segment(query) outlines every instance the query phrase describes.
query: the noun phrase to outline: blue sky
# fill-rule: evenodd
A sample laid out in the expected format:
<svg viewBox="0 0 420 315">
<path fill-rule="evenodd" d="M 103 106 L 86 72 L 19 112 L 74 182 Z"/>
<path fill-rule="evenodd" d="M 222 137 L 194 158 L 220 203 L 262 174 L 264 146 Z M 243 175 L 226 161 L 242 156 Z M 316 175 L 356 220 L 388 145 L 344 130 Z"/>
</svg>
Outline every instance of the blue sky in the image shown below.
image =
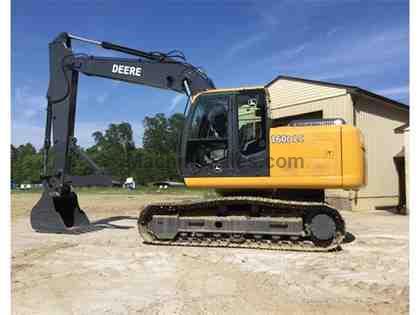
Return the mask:
<svg viewBox="0 0 420 315">
<path fill-rule="evenodd" d="M 205 0 L 183 1 L 179 0 L 152 2 L 136 1 L 75 0 L 71 1 L 35 1 L 13 0 L 12 5 L 12 143 L 16 145 L 31 142 L 38 148 L 42 146 L 48 81 L 48 44 L 58 33 L 63 31 L 94 39 L 116 43 L 148 51 L 180 49 L 185 53 L 190 63 L 203 67 L 218 87 L 229 87 L 265 84 L 280 74 L 354 85 L 408 104 L 409 64 L 408 1 L 305 0 L 301 1 L 215 1 Z M 79 85 L 76 130 L 76 136 L 83 147 L 93 144 L 91 134 L 97 130 L 104 130 L 109 123 L 127 121 L 132 124 L 136 144 L 141 144 L 142 122 L 145 116 L 162 112 L 168 115 L 183 111 L 186 98 L 173 92 L 80 75 Z M 85 44 L 76 44 L 73 50 L 103 56 L 117 55 Z"/>
</svg>

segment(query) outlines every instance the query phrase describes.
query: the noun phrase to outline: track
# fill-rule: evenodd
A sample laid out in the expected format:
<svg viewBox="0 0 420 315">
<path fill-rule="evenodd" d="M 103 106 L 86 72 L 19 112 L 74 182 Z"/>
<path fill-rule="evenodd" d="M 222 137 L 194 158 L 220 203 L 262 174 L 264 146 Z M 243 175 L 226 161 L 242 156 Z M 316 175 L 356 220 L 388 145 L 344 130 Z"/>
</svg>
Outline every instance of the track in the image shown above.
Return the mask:
<svg viewBox="0 0 420 315">
<path fill-rule="evenodd" d="M 158 245 L 177 246 L 225 247 L 314 252 L 322 252 L 340 249 L 340 245 L 345 235 L 345 223 L 338 211 L 327 204 L 316 202 L 305 202 L 291 201 L 267 198 L 242 196 L 244 197 L 224 197 L 205 200 L 196 200 L 181 202 L 173 202 L 153 204 L 146 206 L 139 216 L 138 225 L 139 231 L 145 243 Z M 237 226 L 245 222 L 263 220 L 274 222 L 291 222 L 292 227 L 297 221 L 302 223 L 302 230 L 273 233 L 263 230 L 252 232 L 241 230 L 224 230 L 219 232 L 212 229 L 190 230 L 183 230 L 180 219 L 194 222 L 198 220 L 207 220 L 211 224 L 217 220 L 235 220 Z M 332 237 L 325 239 L 317 239 L 313 232 L 312 220 L 316 215 L 325 215 L 333 220 L 335 230 Z M 154 218 L 169 218 L 170 225 L 177 226 L 173 237 L 169 236 L 163 238 L 159 236 L 155 229 Z"/>
</svg>

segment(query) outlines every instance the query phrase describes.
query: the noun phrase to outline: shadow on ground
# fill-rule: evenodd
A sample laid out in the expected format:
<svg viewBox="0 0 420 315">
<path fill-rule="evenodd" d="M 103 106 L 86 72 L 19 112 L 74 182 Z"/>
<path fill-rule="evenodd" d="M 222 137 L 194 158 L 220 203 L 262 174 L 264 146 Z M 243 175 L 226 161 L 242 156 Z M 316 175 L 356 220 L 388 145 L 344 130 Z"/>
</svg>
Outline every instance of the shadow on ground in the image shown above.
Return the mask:
<svg viewBox="0 0 420 315">
<path fill-rule="evenodd" d="M 63 228 L 54 230 L 53 228 L 51 229 L 37 230 L 38 233 L 47 234 L 56 234 L 77 235 L 100 231 L 106 229 L 125 230 L 135 228 L 131 225 L 123 225 L 114 223 L 114 222 L 124 220 L 133 220 L 137 221 L 139 218 L 132 216 L 113 216 L 111 217 L 105 218 L 90 222 L 89 224 L 70 228 Z M 64 226 L 64 224 L 61 225 Z"/>
<path fill-rule="evenodd" d="M 375 207 L 375 210 L 379 210 L 386 211 L 393 214 L 402 215 L 406 215 L 406 208 L 401 206 L 395 205 L 392 205 L 388 206 L 379 206 Z"/>
<path fill-rule="evenodd" d="M 132 216 L 114 216 L 102 219 L 91 222 L 91 225 L 94 226 L 105 228 L 118 229 L 130 229 L 134 227 L 132 226 L 124 225 L 120 225 L 112 223 L 112 222 L 124 220 L 136 220 L 139 218 Z"/>
<path fill-rule="evenodd" d="M 92 221 L 89 225 L 77 227 L 78 228 L 69 229 L 67 233 L 67 231 L 62 232 L 62 234 L 82 234 L 88 233 L 95 232 L 106 229 L 125 230 L 135 228 L 131 225 L 124 225 L 113 223 L 115 222 L 125 220 L 133 220 L 137 221 L 139 218 L 132 216 L 113 216 L 105 218 L 94 221 Z"/>
<path fill-rule="evenodd" d="M 346 232 L 345 236 L 343 240 L 343 244 L 353 243 L 352 242 L 356 239 L 355 235 L 349 232 Z"/>
</svg>

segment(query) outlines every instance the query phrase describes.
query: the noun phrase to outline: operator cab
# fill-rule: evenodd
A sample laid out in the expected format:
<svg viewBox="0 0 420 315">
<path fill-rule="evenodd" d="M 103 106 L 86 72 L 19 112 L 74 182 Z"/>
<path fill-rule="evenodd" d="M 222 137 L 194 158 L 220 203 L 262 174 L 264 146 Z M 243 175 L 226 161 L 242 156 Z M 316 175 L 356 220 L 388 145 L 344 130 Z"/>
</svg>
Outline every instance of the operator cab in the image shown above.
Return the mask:
<svg viewBox="0 0 420 315">
<path fill-rule="evenodd" d="M 183 153 L 180 160 L 181 172 L 184 177 L 219 176 L 268 176 L 267 134 L 266 101 L 264 89 L 243 89 L 240 90 L 205 92 L 196 97 L 191 107 L 188 115 L 181 146 Z"/>
</svg>

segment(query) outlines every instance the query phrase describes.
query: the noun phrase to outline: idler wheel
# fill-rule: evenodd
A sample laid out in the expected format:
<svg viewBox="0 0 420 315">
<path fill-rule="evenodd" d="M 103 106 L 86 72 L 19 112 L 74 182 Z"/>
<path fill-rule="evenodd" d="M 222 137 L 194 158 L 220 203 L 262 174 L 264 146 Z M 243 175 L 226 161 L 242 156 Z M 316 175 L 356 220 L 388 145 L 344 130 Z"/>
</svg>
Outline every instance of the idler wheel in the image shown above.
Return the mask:
<svg viewBox="0 0 420 315">
<path fill-rule="evenodd" d="M 326 247 L 330 245 L 334 239 L 336 235 L 337 231 L 337 227 L 334 218 L 329 215 L 325 213 L 315 214 L 310 220 L 309 225 L 312 240 L 317 246 Z"/>
</svg>

